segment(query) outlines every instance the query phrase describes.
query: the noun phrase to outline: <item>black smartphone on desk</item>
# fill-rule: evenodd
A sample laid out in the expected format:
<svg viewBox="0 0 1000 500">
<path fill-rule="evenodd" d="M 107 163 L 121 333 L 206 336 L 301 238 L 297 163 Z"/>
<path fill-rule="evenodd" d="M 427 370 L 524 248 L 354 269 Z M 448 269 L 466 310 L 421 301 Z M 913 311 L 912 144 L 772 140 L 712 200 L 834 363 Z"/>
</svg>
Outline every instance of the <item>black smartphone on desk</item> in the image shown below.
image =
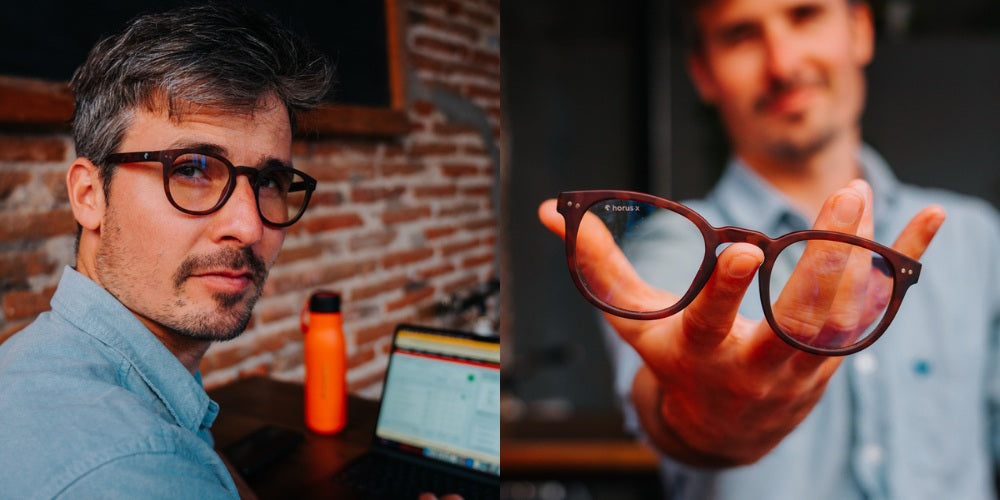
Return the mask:
<svg viewBox="0 0 1000 500">
<path fill-rule="evenodd" d="M 257 429 L 245 437 L 226 447 L 222 452 L 233 466 L 247 481 L 279 459 L 295 450 L 304 441 L 305 437 L 301 432 L 291 429 L 274 425 L 266 425 Z"/>
</svg>

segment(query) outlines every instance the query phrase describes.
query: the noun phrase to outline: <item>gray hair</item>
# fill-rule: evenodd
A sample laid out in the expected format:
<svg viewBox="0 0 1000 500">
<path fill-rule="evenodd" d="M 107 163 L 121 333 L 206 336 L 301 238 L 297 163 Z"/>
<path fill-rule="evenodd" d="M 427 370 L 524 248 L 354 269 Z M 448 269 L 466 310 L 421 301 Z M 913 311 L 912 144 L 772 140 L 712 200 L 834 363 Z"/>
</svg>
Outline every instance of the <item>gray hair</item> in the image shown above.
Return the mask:
<svg viewBox="0 0 1000 500">
<path fill-rule="evenodd" d="M 194 104 L 240 113 L 252 114 L 266 97 L 273 95 L 285 105 L 294 130 L 296 113 L 314 107 L 328 92 L 333 72 L 325 57 L 270 15 L 249 10 L 235 4 L 198 5 L 139 17 L 130 22 L 124 30 L 97 43 L 86 60 L 75 72 L 71 81 L 76 103 L 72 126 L 77 154 L 100 166 L 106 197 L 115 166 L 107 164 L 107 158 L 120 144 L 139 105 L 151 111 L 164 104 L 171 119 L 181 120 L 186 105 Z"/>
</svg>

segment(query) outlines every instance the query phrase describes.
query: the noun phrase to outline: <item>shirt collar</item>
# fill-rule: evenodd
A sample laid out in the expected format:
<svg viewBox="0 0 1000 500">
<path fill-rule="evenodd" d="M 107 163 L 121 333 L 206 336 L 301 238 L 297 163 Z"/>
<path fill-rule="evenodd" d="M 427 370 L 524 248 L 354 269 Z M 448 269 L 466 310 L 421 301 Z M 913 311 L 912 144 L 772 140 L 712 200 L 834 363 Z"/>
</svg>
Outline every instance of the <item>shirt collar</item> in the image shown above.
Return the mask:
<svg viewBox="0 0 1000 500">
<path fill-rule="evenodd" d="M 106 290 L 82 274 L 67 266 L 64 271 L 51 302 L 53 312 L 61 316 L 84 332 L 92 336 L 121 355 L 128 364 L 125 368 L 132 368 L 180 426 L 197 433 L 199 429 L 210 427 L 218 412 L 218 405 L 208 397 L 201 383 L 200 373 L 193 376 L 138 318 Z"/>
<path fill-rule="evenodd" d="M 734 225 L 763 232 L 773 238 L 792 231 L 812 228 L 812 222 L 791 205 L 786 197 L 777 189 L 744 164 L 740 159 L 733 157 L 729 162 L 719 182 L 709 195 L 710 199 L 721 208 L 725 220 L 731 221 Z M 864 177 L 872 187 L 876 234 L 883 224 L 884 214 L 890 212 L 896 202 L 900 184 L 884 159 L 871 147 L 863 144 L 855 156 L 861 166 Z"/>
</svg>

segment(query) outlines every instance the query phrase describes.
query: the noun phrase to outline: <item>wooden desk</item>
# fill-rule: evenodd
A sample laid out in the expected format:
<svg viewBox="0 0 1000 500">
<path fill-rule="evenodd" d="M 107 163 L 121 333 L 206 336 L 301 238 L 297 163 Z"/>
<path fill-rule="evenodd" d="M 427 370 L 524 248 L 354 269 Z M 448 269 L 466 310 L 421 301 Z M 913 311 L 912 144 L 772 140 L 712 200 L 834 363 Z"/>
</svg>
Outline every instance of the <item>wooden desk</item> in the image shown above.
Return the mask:
<svg viewBox="0 0 1000 500">
<path fill-rule="evenodd" d="M 212 428 L 217 450 L 221 450 L 264 425 L 271 424 L 298 430 L 305 435 L 305 441 L 294 451 L 249 480 L 249 484 L 262 500 L 270 498 L 329 498 L 331 475 L 346 462 L 364 452 L 369 447 L 377 413 L 377 403 L 352 396 L 348 398 L 348 419 L 346 427 L 340 433 L 329 436 L 312 433 L 304 426 L 304 388 L 299 384 L 275 381 L 267 378 L 256 377 L 241 380 L 227 386 L 210 391 L 208 395 L 220 405 L 220 413 Z"/>
</svg>

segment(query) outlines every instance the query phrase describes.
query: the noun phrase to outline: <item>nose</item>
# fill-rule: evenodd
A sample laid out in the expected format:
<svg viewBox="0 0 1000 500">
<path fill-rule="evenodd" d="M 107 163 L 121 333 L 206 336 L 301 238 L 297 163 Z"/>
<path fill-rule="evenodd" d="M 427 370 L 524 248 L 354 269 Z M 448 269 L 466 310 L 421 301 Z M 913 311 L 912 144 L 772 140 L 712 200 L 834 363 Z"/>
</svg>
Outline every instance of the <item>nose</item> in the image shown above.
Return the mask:
<svg viewBox="0 0 1000 500">
<path fill-rule="evenodd" d="M 248 178 L 244 175 L 238 175 L 232 194 L 222 207 L 212 215 L 214 219 L 214 239 L 219 241 L 228 240 L 234 240 L 242 246 L 249 246 L 259 241 L 263 236 L 264 224 L 259 214 L 253 188 Z"/>
<path fill-rule="evenodd" d="M 776 80 L 783 81 L 792 80 L 799 67 L 801 56 L 801 44 L 794 40 L 786 30 L 778 27 L 766 30 L 764 37 L 766 66 L 769 76 Z"/>
</svg>

